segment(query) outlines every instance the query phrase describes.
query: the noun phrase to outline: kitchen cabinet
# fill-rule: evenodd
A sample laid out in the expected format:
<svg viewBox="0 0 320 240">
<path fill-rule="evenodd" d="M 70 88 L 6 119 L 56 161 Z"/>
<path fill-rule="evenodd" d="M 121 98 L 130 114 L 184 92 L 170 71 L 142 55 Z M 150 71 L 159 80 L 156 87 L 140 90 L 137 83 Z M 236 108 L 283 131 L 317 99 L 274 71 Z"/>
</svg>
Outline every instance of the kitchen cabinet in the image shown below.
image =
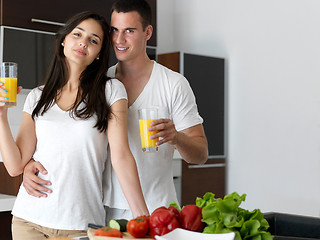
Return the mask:
<svg viewBox="0 0 320 240">
<path fill-rule="evenodd" d="M 7 212 L 0 212 L 0 239 L 3 240 L 12 240 L 11 231 L 11 226 L 12 216 L 10 211 L 5 211 Z"/>
<path fill-rule="evenodd" d="M 197 196 L 202 197 L 205 192 L 213 192 L 218 197 L 223 197 L 225 193 L 226 149 L 226 105 L 225 103 L 226 93 L 224 72 L 225 70 L 225 59 L 178 52 L 173 53 L 161 54 L 158 55 L 158 62 L 163 65 L 177 72 L 179 72 L 187 78 L 195 95 L 199 113 L 204 120 L 203 125 L 208 142 L 209 156 L 209 160 L 203 165 L 190 165 L 183 161 L 182 170 L 181 191 L 182 205 L 194 203 Z"/>
<path fill-rule="evenodd" d="M 2 0 L 1 19 L 1 25 L 37 30 L 53 32 L 56 32 L 63 23 L 71 16 L 79 12 L 87 10 L 91 10 L 105 16 L 108 11 L 107 4 L 108 0 L 93 0 L 89 1 L 85 0 L 73 0 L 69 1 L 61 0 L 50 1 L 36 0 L 31 0 L 27 1 L 23 0 Z"/>
<path fill-rule="evenodd" d="M 197 165 L 189 164 L 184 161 L 182 163 L 182 181 L 181 186 L 182 190 L 181 197 L 181 202 L 182 206 L 189 204 L 195 204 L 196 197 L 202 197 L 206 192 L 210 192 L 214 193 L 216 198 L 222 198 L 225 194 L 225 186 L 226 168 L 225 159 L 221 158 L 222 159 L 209 159 L 205 164 L 201 165 Z"/>
<path fill-rule="evenodd" d="M 110 22 L 110 10 L 114 0 L 93 0 L 89 1 L 85 0 L 72 0 L 68 1 L 62 0 L 49 1 L 37 0 L 32 0 L 28 1 L 22 0 L 1 0 L 1 25 L 37 30 L 53 32 L 56 32 L 59 28 L 68 18 L 77 13 L 82 11 L 89 10 L 96 12 L 107 17 L 108 22 Z M 147 0 L 151 7 L 152 13 L 152 23 L 154 30 L 152 38 L 149 40 L 148 45 L 153 46 L 157 46 L 156 15 L 156 0 Z"/>
<path fill-rule="evenodd" d="M 49 32 L 41 32 L 26 30 L 19 28 L 12 28 L 5 26 L 0 26 L 3 41 L 2 44 L 2 61 L 7 62 L 14 62 L 18 63 L 18 79 L 19 85 L 22 85 L 24 89 L 31 89 L 43 83 L 48 67 L 49 67 L 54 50 L 54 34 Z"/>
<path fill-rule="evenodd" d="M 12 217 L 11 212 L 15 199 L 15 198 L 16 197 L 7 195 L 1 194 L 0 195 L 0 239 L 3 240 L 11 240 L 11 225 Z"/>
<path fill-rule="evenodd" d="M 22 181 L 22 175 L 16 177 L 12 177 L 8 174 L 6 170 L 3 162 L 0 162 L 0 194 L 17 195 L 18 191 Z"/>
</svg>

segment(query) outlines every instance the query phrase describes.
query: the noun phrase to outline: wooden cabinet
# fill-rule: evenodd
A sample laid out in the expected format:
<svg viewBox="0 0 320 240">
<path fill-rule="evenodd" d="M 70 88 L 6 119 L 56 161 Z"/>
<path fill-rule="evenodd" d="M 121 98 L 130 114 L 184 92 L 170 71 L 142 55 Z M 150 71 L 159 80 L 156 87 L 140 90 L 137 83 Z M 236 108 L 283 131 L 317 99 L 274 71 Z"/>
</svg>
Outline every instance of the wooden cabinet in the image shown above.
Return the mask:
<svg viewBox="0 0 320 240">
<path fill-rule="evenodd" d="M 33 0 L 26 1 L 24 0 L 2 0 L 1 19 L 1 25 L 23 28 L 53 32 L 56 32 L 60 26 L 59 24 L 63 24 L 69 17 L 79 12 L 87 10 L 91 10 L 105 16 L 108 11 L 107 4 L 108 0 L 89 0 L 91 1 L 83 0 L 72 1 L 58 0 L 53 1 Z"/>
<path fill-rule="evenodd" d="M 183 161 L 182 167 L 181 200 L 181 204 L 184 205 L 194 203 L 197 196 L 202 197 L 205 192 L 213 192 L 218 197 L 223 197 L 225 193 L 226 161 L 226 140 L 225 136 L 226 130 L 225 105 L 225 99 L 226 93 L 225 89 L 224 68 L 224 59 L 206 56 L 202 56 L 198 55 L 177 52 L 173 53 L 163 54 L 158 55 L 158 62 L 167 67 L 184 75 L 188 80 L 195 95 L 199 113 L 204 120 L 203 124 L 208 142 L 209 156 L 209 160 L 203 165 L 190 165 Z"/>
<path fill-rule="evenodd" d="M 181 204 L 184 205 L 191 204 L 195 204 L 196 197 L 202 197 L 206 192 L 210 192 L 214 193 L 216 198 L 220 197 L 221 199 L 225 194 L 225 184 L 226 170 L 225 159 L 210 159 L 203 165 L 197 165 L 189 164 L 184 161 L 183 160 L 182 165 L 181 200 Z"/>
<path fill-rule="evenodd" d="M 4 194 L 13 195 L 17 195 L 20 185 L 22 181 L 22 175 L 21 175 L 17 177 L 12 177 L 8 174 L 6 170 L 3 162 L 0 162 L 0 193 Z M 12 218 L 11 211 L 6 211 L 4 212 L 0 212 L 0 239 L 3 240 L 12 240 L 11 233 L 11 224 Z"/>
<path fill-rule="evenodd" d="M 11 212 L 7 211 L 9 212 L 0 212 L 0 239 L 3 240 L 12 240 L 11 231 L 11 225 L 12 217 Z"/>
<path fill-rule="evenodd" d="M 110 22 L 110 10 L 114 0 L 72 0 L 68 1 L 62 0 L 49 1 L 39 0 L 1 0 L 1 25 L 37 30 L 55 32 L 59 29 L 60 25 L 64 23 L 68 18 L 81 11 L 90 10 L 107 17 L 108 22 Z M 153 46 L 157 46 L 157 33 L 156 28 L 157 24 L 156 17 L 156 0 L 147 0 L 151 7 L 152 11 L 152 24 L 154 29 L 152 38 L 149 40 L 148 45 Z"/>
<path fill-rule="evenodd" d="M 22 181 L 22 175 L 16 177 L 12 177 L 8 174 L 6 170 L 3 162 L 0 162 L 0 193 L 2 194 L 13 195 L 17 195 L 18 191 Z"/>
</svg>

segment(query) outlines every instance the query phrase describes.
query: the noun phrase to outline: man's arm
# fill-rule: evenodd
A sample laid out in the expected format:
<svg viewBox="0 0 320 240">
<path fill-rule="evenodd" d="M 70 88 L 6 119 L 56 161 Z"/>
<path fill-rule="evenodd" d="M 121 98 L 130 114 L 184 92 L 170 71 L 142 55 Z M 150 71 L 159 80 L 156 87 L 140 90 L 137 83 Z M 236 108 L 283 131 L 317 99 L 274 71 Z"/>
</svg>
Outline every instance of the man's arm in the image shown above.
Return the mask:
<svg viewBox="0 0 320 240">
<path fill-rule="evenodd" d="M 186 129 L 177 133 L 176 139 L 177 143 L 175 145 L 176 149 L 177 149 L 181 156 L 186 162 L 196 164 L 204 164 L 208 159 L 208 145 L 206 137 L 203 128 L 202 124 L 200 124 Z"/>
<path fill-rule="evenodd" d="M 198 164 L 203 164 L 207 161 L 208 157 L 208 146 L 207 141 L 202 124 L 197 125 L 178 132 L 175 127 L 174 123 L 169 119 L 161 119 L 153 121 L 151 124 L 153 126 L 148 129 L 150 131 L 154 131 L 158 130 L 158 133 L 150 136 L 151 139 L 159 137 L 163 138 L 156 145 L 160 145 L 166 142 L 175 146 L 184 160 L 189 163 Z"/>
</svg>

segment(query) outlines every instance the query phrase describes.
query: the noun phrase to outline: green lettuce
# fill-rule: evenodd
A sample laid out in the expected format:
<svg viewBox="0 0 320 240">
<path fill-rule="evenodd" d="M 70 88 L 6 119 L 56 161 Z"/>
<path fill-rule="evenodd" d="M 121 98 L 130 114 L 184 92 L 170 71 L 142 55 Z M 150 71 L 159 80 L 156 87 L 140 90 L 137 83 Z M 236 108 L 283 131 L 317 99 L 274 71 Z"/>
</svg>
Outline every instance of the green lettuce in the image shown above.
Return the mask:
<svg viewBox="0 0 320 240">
<path fill-rule="evenodd" d="M 225 196 L 223 199 L 219 198 L 214 198 L 215 194 L 208 192 L 201 198 L 196 198 L 196 205 L 202 208 L 202 221 L 207 224 L 203 231 L 205 233 L 224 233 L 235 232 L 236 235 L 234 240 L 272 240 L 273 236 L 266 230 L 270 227 L 268 223 L 259 209 L 251 211 L 246 210 L 239 207 L 244 200 L 245 202 L 246 194 L 240 195 L 235 192 Z"/>
</svg>

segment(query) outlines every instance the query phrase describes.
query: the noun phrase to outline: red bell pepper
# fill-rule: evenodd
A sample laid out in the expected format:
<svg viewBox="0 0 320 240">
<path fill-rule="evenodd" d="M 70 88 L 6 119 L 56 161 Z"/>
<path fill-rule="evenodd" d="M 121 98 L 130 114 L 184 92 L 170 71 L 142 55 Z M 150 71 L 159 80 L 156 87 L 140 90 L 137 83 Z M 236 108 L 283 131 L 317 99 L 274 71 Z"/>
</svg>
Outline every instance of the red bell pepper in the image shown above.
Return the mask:
<svg viewBox="0 0 320 240">
<path fill-rule="evenodd" d="M 173 212 L 175 214 L 178 219 L 179 219 L 179 211 L 176 207 L 172 206 L 169 206 L 168 209 L 169 210 Z"/>
<path fill-rule="evenodd" d="M 185 205 L 180 212 L 179 217 L 180 227 L 184 229 L 193 231 L 198 232 L 202 232 L 205 226 L 205 223 L 201 221 L 202 217 L 202 208 L 199 207 L 195 205 Z"/>
<path fill-rule="evenodd" d="M 175 213 L 171 210 L 170 210 L 165 207 L 162 207 L 158 208 L 151 214 L 150 219 L 150 236 L 155 239 L 155 235 L 157 235 L 161 236 L 179 227 L 179 222 L 178 218 Z"/>
</svg>

